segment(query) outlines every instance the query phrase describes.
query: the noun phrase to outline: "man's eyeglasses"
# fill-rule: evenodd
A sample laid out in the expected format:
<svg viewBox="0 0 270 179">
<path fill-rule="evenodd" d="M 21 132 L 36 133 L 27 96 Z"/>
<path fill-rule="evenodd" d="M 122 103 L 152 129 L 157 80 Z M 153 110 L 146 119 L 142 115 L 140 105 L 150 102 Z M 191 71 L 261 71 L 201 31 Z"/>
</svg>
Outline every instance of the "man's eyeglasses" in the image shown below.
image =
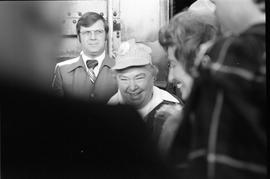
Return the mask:
<svg viewBox="0 0 270 179">
<path fill-rule="evenodd" d="M 91 31 L 87 31 L 79 32 L 84 36 L 89 36 L 93 34 L 93 32 L 95 36 L 99 36 L 103 34 L 104 32 L 104 30 L 95 30 Z"/>
</svg>

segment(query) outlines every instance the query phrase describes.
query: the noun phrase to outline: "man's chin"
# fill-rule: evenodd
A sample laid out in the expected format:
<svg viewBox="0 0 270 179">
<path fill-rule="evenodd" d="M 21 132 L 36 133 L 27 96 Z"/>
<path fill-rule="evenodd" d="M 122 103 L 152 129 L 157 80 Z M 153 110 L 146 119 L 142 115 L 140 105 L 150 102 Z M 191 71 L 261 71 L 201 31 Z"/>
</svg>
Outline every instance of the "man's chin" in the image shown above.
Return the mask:
<svg viewBox="0 0 270 179">
<path fill-rule="evenodd" d="M 88 55 L 89 54 L 92 56 L 98 56 L 102 53 L 99 51 L 89 51 Z"/>
<path fill-rule="evenodd" d="M 140 100 L 141 99 L 129 99 L 129 101 L 127 103 L 130 105 L 134 106 L 135 108 L 139 107 L 141 103 Z"/>
</svg>

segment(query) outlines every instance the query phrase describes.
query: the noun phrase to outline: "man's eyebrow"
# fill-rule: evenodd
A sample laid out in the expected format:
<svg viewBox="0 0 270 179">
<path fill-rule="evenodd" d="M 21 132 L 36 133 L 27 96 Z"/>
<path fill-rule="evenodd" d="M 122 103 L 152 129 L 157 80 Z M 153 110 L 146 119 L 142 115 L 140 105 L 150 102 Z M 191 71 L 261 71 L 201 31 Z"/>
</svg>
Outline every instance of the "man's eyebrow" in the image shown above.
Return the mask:
<svg viewBox="0 0 270 179">
<path fill-rule="evenodd" d="M 104 30 L 104 28 L 100 27 L 96 27 L 98 28 L 88 29 L 84 29 L 87 30 L 91 30 L 89 31 L 98 30 Z"/>
<path fill-rule="evenodd" d="M 119 77 L 122 78 L 128 78 L 128 77 L 122 74 L 120 74 Z"/>
<path fill-rule="evenodd" d="M 146 74 L 145 73 L 141 73 L 136 75 L 135 76 L 135 77 L 142 76 L 146 76 Z"/>
</svg>

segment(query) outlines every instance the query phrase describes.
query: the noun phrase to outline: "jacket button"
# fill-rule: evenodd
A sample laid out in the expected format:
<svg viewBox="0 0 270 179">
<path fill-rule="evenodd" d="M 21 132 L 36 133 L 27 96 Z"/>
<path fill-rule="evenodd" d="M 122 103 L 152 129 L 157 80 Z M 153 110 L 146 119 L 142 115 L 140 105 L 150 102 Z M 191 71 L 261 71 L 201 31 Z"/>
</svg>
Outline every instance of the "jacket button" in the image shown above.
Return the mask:
<svg viewBox="0 0 270 179">
<path fill-rule="evenodd" d="M 95 96 L 92 92 L 90 96 L 92 97 L 90 98 L 94 98 L 94 96 Z"/>
</svg>

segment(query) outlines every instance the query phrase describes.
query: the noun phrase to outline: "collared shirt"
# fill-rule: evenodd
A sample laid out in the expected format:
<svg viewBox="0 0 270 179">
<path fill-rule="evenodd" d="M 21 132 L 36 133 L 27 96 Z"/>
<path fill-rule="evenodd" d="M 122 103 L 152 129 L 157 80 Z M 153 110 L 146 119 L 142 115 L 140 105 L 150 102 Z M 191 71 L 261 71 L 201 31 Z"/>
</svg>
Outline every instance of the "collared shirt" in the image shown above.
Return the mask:
<svg viewBox="0 0 270 179">
<path fill-rule="evenodd" d="M 105 58 L 105 50 L 100 56 L 93 58 L 88 57 L 82 50 L 81 55 L 84 62 L 85 67 L 87 68 L 86 61 L 89 60 L 96 60 L 98 61 L 98 65 L 94 68 L 94 72 L 97 77 L 99 73 L 99 71 L 103 62 Z"/>
<path fill-rule="evenodd" d="M 177 99 L 172 95 L 166 91 L 158 88 L 159 87 L 154 86 L 153 89 L 153 94 L 152 98 L 148 103 L 147 105 L 140 109 L 138 109 L 138 111 L 144 119 L 144 117 L 148 114 L 157 106 L 164 101 L 164 100 L 169 101 L 176 103 L 179 103 L 179 100 Z M 109 101 L 108 104 L 114 105 L 117 104 L 123 104 L 125 103 L 123 98 L 119 90 L 118 91 Z"/>
</svg>

